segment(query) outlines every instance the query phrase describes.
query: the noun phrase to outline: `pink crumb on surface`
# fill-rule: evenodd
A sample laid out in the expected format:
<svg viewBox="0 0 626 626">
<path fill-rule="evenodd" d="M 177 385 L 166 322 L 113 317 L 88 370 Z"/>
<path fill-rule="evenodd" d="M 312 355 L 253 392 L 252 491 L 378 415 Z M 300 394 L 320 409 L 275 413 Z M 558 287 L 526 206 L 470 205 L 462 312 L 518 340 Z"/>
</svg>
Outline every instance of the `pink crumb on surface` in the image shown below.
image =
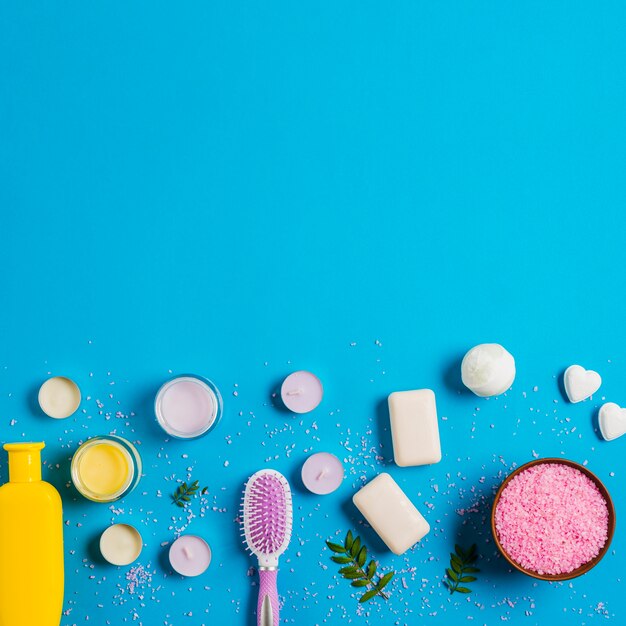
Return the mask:
<svg viewBox="0 0 626 626">
<path fill-rule="evenodd" d="M 526 569 L 542 574 L 567 574 L 596 557 L 607 541 L 608 533 L 608 506 L 595 483 L 578 469 L 559 463 L 546 463 L 533 466 L 513 477 L 501 494 L 495 513 L 496 530 L 502 547 L 511 559 Z"/>
</svg>

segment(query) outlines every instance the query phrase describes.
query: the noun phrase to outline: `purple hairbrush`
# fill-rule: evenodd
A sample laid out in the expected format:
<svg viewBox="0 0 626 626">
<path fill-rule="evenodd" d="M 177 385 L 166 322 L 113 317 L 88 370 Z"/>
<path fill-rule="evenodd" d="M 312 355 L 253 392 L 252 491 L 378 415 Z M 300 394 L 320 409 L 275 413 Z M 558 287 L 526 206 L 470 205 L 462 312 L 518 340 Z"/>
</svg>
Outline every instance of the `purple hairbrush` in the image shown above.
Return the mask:
<svg viewBox="0 0 626 626">
<path fill-rule="evenodd" d="M 259 597 L 257 608 L 257 626 L 279 626 L 279 611 L 277 585 L 278 557 L 286 550 L 290 540 L 292 525 L 292 499 L 289 485 L 284 476 L 275 470 L 265 469 L 253 474 L 246 483 L 243 499 L 243 527 L 245 540 L 250 551 L 258 557 L 260 582 Z"/>
</svg>

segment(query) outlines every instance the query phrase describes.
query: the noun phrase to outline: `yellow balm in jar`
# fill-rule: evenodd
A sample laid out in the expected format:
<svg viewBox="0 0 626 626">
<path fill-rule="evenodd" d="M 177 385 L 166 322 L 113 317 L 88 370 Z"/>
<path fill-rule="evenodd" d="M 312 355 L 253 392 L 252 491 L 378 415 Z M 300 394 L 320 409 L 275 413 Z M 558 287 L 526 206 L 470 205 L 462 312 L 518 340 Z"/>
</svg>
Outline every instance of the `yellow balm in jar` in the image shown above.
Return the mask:
<svg viewBox="0 0 626 626">
<path fill-rule="evenodd" d="M 138 452 L 132 443 L 120 437 L 112 435 L 93 437 L 81 445 L 73 456 L 71 467 L 71 473 L 73 482 L 78 491 L 85 497 L 96 502 L 110 502 L 120 499 L 132 491 L 139 481 L 141 474 L 141 459 Z"/>
</svg>

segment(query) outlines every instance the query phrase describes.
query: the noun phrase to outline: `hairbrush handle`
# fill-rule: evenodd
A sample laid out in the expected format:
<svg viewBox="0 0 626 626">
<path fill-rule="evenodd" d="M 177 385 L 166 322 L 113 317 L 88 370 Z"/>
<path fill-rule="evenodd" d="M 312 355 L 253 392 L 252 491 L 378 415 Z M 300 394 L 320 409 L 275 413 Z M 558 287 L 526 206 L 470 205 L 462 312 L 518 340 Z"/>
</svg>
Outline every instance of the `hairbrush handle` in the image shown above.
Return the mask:
<svg viewBox="0 0 626 626">
<path fill-rule="evenodd" d="M 257 626 L 278 626 L 279 622 L 279 609 L 277 585 L 277 576 L 278 570 L 275 568 L 269 569 L 263 568 L 259 568 L 259 575 L 260 579 L 259 594 L 257 609 Z"/>
</svg>

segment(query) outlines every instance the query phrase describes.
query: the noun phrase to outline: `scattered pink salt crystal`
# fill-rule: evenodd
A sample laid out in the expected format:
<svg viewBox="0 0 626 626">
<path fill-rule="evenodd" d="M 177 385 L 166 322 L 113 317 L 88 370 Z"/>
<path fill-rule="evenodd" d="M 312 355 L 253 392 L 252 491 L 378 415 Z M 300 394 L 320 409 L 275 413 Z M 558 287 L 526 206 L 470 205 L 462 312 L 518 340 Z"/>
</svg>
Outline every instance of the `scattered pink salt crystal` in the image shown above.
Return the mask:
<svg viewBox="0 0 626 626">
<path fill-rule="evenodd" d="M 134 567 L 133 567 L 126 573 L 127 589 L 128 593 L 132 595 L 137 592 L 138 589 L 146 585 L 150 584 L 152 576 L 150 572 L 140 564 Z"/>
</svg>

